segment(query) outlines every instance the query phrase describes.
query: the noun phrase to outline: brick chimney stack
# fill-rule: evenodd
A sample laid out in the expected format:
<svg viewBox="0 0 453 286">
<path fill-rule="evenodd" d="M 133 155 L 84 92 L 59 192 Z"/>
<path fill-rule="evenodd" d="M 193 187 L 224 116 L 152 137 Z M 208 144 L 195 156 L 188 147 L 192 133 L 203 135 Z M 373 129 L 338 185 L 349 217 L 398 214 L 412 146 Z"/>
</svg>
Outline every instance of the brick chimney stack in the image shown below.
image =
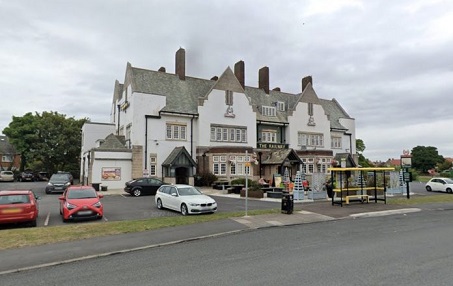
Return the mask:
<svg viewBox="0 0 453 286">
<path fill-rule="evenodd" d="M 304 91 L 308 84 L 309 83 L 313 86 L 312 76 L 307 76 L 303 78 L 302 81 L 302 92 Z"/>
<path fill-rule="evenodd" d="M 269 68 L 266 66 L 259 70 L 259 88 L 264 90 L 266 94 L 269 94 Z"/>
<path fill-rule="evenodd" d="M 244 90 L 245 86 L 245 65 L 244 61 L 241 60 L 236 63 L 234 67 L 234 73 L 236 77 Z"/>
<path fill-rule="evenodd" d="M 185 50 L 182 48 L 181 48 L 176 52 L 175 67 L 175 74 L 177 74 L 178 75 L 180 80 L 185 80 Z"/>
</svg>

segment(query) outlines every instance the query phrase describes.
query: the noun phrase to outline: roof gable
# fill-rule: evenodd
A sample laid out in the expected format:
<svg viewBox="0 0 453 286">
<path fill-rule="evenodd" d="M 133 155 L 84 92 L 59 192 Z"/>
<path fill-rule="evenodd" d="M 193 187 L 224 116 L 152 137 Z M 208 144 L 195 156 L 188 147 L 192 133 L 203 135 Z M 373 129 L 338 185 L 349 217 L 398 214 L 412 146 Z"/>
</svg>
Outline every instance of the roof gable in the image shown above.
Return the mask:
<svg viewBox="0 0 453 286">
<path fill-rule="evenodd" d="M 220 77 L 216 82 L 212 89 L 224 90 L 228 90 L 239 93 L 244 93 L 244 90 L 236 77 L 230 67 L 227 67 L 226 69 Z"/>
<path fill-rule="evenodd" d="M 197 165 L 195 161 L 192 158 L 184 146 L 180 146 L 182 147 L 175 147 L 173 150 L 165 160 L 162 164 L 162 166 L 166 167 L 171 166 L 177 167 L 182 166 L 192 167 Z"/>
</svg>

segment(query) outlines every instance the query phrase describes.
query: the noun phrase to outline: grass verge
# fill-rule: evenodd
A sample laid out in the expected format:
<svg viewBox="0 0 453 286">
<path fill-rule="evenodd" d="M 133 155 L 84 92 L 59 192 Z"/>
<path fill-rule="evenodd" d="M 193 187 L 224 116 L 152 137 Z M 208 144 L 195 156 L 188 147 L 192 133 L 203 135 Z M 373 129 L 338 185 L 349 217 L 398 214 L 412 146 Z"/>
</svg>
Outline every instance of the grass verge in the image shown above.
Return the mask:
<svg viewBox="0 0 453 286">
<path fill-rule="evenodd" d="M 10 229 L 1 230 L 0 250 L 30 246 L 77 240 L 119 234 L 139 232 L 167 227 L 171 227 L 212 221 L 244 216 L 244 211 L 240 212 L 222 213 L 217 213 L 210 215 L 183 216 L 152 218 L 148 219 L 123 221 L 70 224 L 62 226 Z M 280 213 L 279 209 L 272 209 L 270 210 L 252 210 L 248 211 L 248 215 L 254 215 Z"/>
<path fill-rule="evenodd" d="M 391 204 L 408 205 L 426 204 L 435 203 L 448 203 L 453 202 L 453 195 L 447 194 L 441 194 L 441 195 L 419 196 L 411 196 L 409 200 L 405 197 L 397 197 L 387 198 L 387 203 Z"/>
</svg>

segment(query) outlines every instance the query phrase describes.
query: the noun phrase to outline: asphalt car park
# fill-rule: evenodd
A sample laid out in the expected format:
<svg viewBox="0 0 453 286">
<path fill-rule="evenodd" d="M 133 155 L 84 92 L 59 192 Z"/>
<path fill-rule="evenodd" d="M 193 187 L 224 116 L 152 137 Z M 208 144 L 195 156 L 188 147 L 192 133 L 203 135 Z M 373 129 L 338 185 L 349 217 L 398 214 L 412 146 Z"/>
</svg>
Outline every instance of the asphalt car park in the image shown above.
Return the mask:
<svg viewBox="0 0 453 286">
<path fill-rule="evenodd" d="M 91 223 L 96 222 L 119 221 L 164 217 L 175 216 L 182 216 L 179 212 L 166 209 L 160 210 L 156 207 L 154 196 L 145 196 L 137 198 L 125 192 L 120 195 L 109 195 L 107 190 L 101 200 L 104 207 L 104 217 L 100 220 L 86 220 L 68 223 Z M 39 199 L 39 216 L 37 220 L 37 226 L 41 227 L 61 225 L 65 224 L 62 220 L 59 210 L 59 206 L 60 202 L 59 197 L 63 194 L 59 193 L 45 194 L 45 188 L 48 182 L 2 182 L 0 185 L 0 190 L 15 189 L 31 189 Z M 245 211 L 245 200 L 218 196 L 212 196 L 218 204 L 218 208 L 217 212 L 221 213 L 226 212 L 230 212 Z M 281 208 L 281 202 L 270 202 L 250 199 L 247 203 L 248 205 L 247 210 Z M 425 188 L 425 183 L 417 182 L 412 182 L 410 189 L 411 193 L 427 196 L 443 194 L 438 192 L 427 192 Z M 17 226 L 0 226 L 0 229 L 15 227 Z M 203 215 L 212 215 L 210 214 L 200 214 Z"/>
<path fill-rule="evenodd" d="M 161 217 L 178 216 L 182 215 L 178 212 L 166 209 L 160 210 L 156 207 L 154 196 L 146 196 L 138 198 L 125 192 L 120 195 L 109 195 L 107 191 L 101 201 L 104 208 L 104 214 L 102 220 L 84 220 L 68 223 L 91 223 L 96 222 L 119 221 L 142 219 Z M 38 227 L 54 226 L 68 224 L 63 222 L 59 212 L 60 204 L 59 197 L 63 194 L 59 193 L 46 194 L 45 189 L 47 182 L 15 182 L 13 183 L 5 183 L 1 184 L 1 190 L 12 189 L 31 189 L 39 198 L 39 216 L 37 222 Z M 228 198 L 217 196 L 213 196 L 219 206 L 217 212 L 224 212 L 245 211 L 245 200 L 242 199 Z M 266 209 L 279 208 L 281 203 L 275 202 L 266 202 L 255 200 L 248 200 L 248 210 L 259 209 Z M 9 228 L 17 226 L 6 226 Z M 212 215 L 210 214 L 201 214 L 204 215 Z M 3 225 L 0 229 L 5 228 Z"/>
</svg>

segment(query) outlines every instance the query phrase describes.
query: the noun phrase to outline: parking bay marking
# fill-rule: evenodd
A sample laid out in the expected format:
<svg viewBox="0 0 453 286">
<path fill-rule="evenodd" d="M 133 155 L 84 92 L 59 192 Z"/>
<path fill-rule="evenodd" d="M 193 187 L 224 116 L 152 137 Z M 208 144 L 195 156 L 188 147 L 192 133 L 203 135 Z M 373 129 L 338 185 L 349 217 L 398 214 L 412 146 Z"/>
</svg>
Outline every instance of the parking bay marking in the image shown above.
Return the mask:
<svg viewBox="0 0 453 286">
<path fill-rule="evenodd" d="M 48 213 L 45 220 L 44 225 L 44 226 L 48 226 L 49 221 L 50 217 L 50 212 L 48 212 Z"/>
</svg>

